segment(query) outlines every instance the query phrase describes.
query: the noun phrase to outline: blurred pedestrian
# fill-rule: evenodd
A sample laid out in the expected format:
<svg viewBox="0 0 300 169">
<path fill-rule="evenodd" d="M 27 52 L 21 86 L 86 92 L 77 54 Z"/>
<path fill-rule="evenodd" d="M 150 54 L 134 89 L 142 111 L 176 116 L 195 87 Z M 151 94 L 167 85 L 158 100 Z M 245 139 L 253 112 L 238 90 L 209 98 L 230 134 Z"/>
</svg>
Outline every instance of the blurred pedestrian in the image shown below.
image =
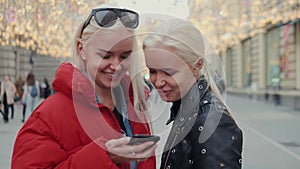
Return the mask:
<svg viewBox="0 0 300 169">
<path fill-rule="evenodd" d="M 0 99 L 0 112 L 2 116 L 4 123 L 8 122 L 6 121 L 6 117 L 2 109 L 3 109 L 2 98 L 1 96 Z M 0 88 L 0 95 L 1 93 L 1 86 Z M 0 87 L 1 85 L 1 80 L 0 82 Z"/>
<path fill-rule="evenodd" d="M 47 78 L 45 76 L 43 83 L 41 83 L 41 98 L 44 98 L 45 99 L 50 96 L 51 91 L 49 82 Z"/>
<path fill-rule="evenodd" d="M 39 83 L 36 79 L 35 81 L 35 76 L 31 71 L 27 76 L 25 81 L 23 98 L 22 99 L 22 103 L 24 107 L 25 111 L 23 109 L 23 116 L 22 120 L 23 122 L 30 116 L 37 104 L 38 99 L 40 94 Z"/>
<path fill-rule="evenodd" d="M 19 76 L 18 80 L 15 82 L 15 85 L 17 90 L 16 97 L 14 98 L 18 98 L 14 100 L 16 101 L 20 101 L 21 102 L 24 90 L 23 87 L 25 83 L 25 82 L 22 77 L 23 76 Z"/>
<path fill-rule="evenodd" d="M 2 103 L 4 107 L 5 121 L 6 122 L 10 121 L 9 120 L 9 107 L 11 110 L 11 119 L 15 118 L 14 117 L 14 98 L 17 91 L 15 86 L 13 82 L 11 82 L 10 77 L 7 75 L 5 75 L 1 84 L 1 91 Z"/>
</svg>

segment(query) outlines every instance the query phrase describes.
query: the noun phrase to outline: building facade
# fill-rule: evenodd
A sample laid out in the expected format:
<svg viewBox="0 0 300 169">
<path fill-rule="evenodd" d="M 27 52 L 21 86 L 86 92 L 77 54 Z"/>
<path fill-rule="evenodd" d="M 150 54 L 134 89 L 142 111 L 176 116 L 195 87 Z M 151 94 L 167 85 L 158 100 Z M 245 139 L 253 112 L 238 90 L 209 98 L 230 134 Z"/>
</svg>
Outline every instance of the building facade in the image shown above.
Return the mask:
<svg viewBox="0 0 300 169">
<path fill-rule="evenodd" d="M 0 46 L 0 80 L 2 80 L 5 75 L 9 76 L 12 82 L 14 82 L 21 76 L 24 80 L 27 72 L 34 72 L 35 76 L 38 81 L 42 82 L 45 77 L 51 82 L 55 75 L 56 69 L 61 62 L 67 60 L 63 58 L 56 58 L 49 56 L 40 55 L 30 50 L 25 49 L 20 47 L 16 47 L 9 45 L 7 46 Z"/>
<path fill-rule="evenodd" d="M 265 31 L 259 33 L 252 37 L 249 37 L 240 41 L 235 45 L 229 47 L 224 51 L 220 52 L 226 73 L 227 91 L 231 93 L 246 95 L 250 96 L 255 95 L 259 98 L 262 98 L 268 100 L 272 100 L 277 103 L 290 106 L 297 109 L 300 109 L 300 24 L 299 20 L 295 20 L 295 21 L 284 24 L 273 25 L 266 27 Z"/>
<path fill-rule="evenodd" d="M 227 92 L 229 93 L 253 97 L 257 99 L 264 100 L 278 104 L 290 106 L 296 109 L 300 109 L 300 1 L 294 0 L 246 0 L 242 1 L 238 0 L 215 1 L 203 0 L 191 0 L 190 20 L 195 23 L 197 27 L 209 37 L 213 43 L 223 63 L 226 77 L 226 82 Z"/>
</svg>

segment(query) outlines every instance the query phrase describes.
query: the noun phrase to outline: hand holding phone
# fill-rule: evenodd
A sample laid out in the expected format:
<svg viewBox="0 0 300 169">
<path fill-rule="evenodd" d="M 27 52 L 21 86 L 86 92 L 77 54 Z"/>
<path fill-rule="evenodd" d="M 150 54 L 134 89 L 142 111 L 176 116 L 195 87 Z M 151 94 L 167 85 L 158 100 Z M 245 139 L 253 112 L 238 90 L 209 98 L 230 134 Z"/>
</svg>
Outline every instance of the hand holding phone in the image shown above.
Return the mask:
<svg viewBox="0 0 300 169">
<path fill-rule="evenodd" d="M 129 143 L 129 145 L 137 145 L 145 142 L 152 141 L 155 143 L 157 143 L 160 139 L 160 137 L 156 135 L 151 135 L 139 134 L 135 134 L 137 135 L 133 135 Z"/>
</svg>

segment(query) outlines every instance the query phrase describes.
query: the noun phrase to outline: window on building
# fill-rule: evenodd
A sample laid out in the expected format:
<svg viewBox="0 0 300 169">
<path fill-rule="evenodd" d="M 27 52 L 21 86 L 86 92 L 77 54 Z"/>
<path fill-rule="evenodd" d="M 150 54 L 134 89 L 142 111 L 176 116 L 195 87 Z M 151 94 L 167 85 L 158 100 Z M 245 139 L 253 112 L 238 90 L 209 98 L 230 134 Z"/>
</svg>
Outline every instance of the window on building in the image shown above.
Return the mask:
<svg viewBox="0 0 300 169">
<path fill-rule="evenodd" d="M 279 45 L 279 30 L 276 28 L 272 28 L 274 29 L 270 29 L 267 33 L 267 41 L 266 45 L 267 47 L 266 51 L 267 59 L 267 83 L 268 87 L 274 88 L 275 87 L 279 87 L 280 85 L 280 64 Z"/>
</svg>

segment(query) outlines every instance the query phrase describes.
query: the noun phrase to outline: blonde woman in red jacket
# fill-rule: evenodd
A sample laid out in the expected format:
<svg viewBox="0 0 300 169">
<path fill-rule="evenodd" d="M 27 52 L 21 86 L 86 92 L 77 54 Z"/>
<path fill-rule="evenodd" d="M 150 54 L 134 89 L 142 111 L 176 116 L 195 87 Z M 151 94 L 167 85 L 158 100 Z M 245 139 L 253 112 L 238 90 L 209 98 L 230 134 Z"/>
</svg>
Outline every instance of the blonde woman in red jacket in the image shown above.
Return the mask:
<svg viewBox="0 0 300 169">
<path fill-rule="evenodd" d="M 76 33 L 74 46 L 75 66 L 69 63 L 63 63 L 59 66 L 52 86 L 56 93 L 49 97 L 35 109 L 33 113 L 18 133 L 14 147 L 11 168 L 15 169 L 30 168 L 39 168 L 106 169 L 154 169 L 156 165 L 154 154 L 156 143 L 150 141 L 137 145 L 129 145 L 130 137 L 134 134 L 150 134 L 150 129 L 144 114 L 146 102 L 144 94 L 145 85 L 141 76 L 135 71 L 141 57 L 135 55 L 136 45 L 136 39 L 134 35 L 134 30 L 138 25 L 138 14 L 131 10 L 120 8 L 113 8 L 109 6 L 98 6 L 92 10 L 90 15 L 79 27 Z M 125 73 L 129 72 L 129 76 Z"/>
</svg>

